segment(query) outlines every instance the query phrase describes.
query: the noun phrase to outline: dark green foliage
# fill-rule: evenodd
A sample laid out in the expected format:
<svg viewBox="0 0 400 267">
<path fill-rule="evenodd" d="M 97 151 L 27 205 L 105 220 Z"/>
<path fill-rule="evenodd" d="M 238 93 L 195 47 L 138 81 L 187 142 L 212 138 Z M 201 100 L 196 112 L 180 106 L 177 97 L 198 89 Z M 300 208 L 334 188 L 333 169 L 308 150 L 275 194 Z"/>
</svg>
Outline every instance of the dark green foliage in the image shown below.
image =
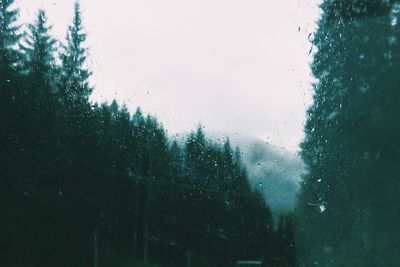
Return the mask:
<svg viewBox="0 0 400 267">
<path fill-rule="evenodd" d="M 87 52 L 82 43 L 86 40 L 86 35 L 83 31 L 81 17 L 80 7 L 78 1 L 75 4 L 75 11 L 72 25 L 68 29 L 66 40 L 68 41 L 64 47 L 64 51 L 61 56 L 62 61 L 60 83 L 60 95 L 65 102 L 70 105 L 81 105 L 86 103 L 92 91 L 92 89 L 89 84 L 90 71 L 85 68 Z"/>
<path fill-rule="evenodd" d="M 317 264 L 323 266 L 393 266 L 399 262 L 399 250 L 396 238 L 398 231 L 391 226 L 397 224 L 400 219 L 398 208 L 393 204 L 399 201 L 398 194 L 394 193 L 394 188 L 399 188 L 399 166 L 398 139 L 400 110 L 399 77 L 400 44 L 397 18 L 398 20 L 399 1 L 338 1 L 325 1 L 321 6 L 323 13 L 315 39 L 315 44 L 318 50 L 314 57 L 312 68 L 314 75 L 318 80 L 314 86 L 314 103 L 308 111 L 308 120 L 305 130 L 306 138 L 302 146 L 302 156 L 309 169 L 309 173 L 305 177 L 298 205 L 296 217 L 296 227 L 297 245 L 302 266 L 310 266 Z"/>
<path fill-rule="evenodd" d="M 40 87 L 40 89 L 45 89 L 50 92 L 52 89 L 53 78 L 55 73 L 55 60 L 54 56 L 56 40 L 49 33 L 51 27 L 47 26 L 47 17 L 44 10 L 39 10 L 35 24 L 29 24 L 29 33 L 27 33 L 24 40 L 26 44 L 22 47 L 26 58 L 26 62 L 24 70 L 28 76 L 33 87 Z M 49 92 L 41 92 L 45 94 Z"/>
<path fill-rule="evenodd" d="M 324 11 L 324 15 L 328 21 L 343 19 L 351 20 L 356 19 L 370 17 L 386 16 L 390 11 L 393 4 L 397 0 L 367 0 L 369 1 L 361 0 L 326 0 L 321 6 Z"/>
<path fill-rule="evenodd" d="M 191 133 L 188 137 L 185 149 L 185 157 L 183 168 L 185 181 L 181 178 L 188 187 L 179 190 L 178 201 L 182 203 L 180 212 L 172 218 L 178 223 L 172 226 L 178 227 L 173 232 L 179 233 L 173 239 L 191 250 L 203 255 L 215 266 L 233 265 L 236 260 L 252 258 L 263 259 L 267 262 L 272 261 L 272 219 L 270 211 L 259 194 L 251 190 L 248 184 L 247 177 L 239 162 L 235 160 L 233 151 L 227 140 L 222 147 L 207 141 L 201 127 L 195 133 Z"/>
<path fill-rule="evenodd" d="M 19 42 L 20 38 L 19 29 L 20 28 L 17 23 L 17 19 L 19 11 L 17 8 L 13 7 L 13 0 L 2 0 L 0 3 L 0 17 L 1 21 L 0 28 L 0 70 L 3 75 L 10 75 L 16 68 L 19 61 L 19 51 L 15 47 Z M 7 76 L 3 76 L 1 77 L 7 78 Z"/>
<path fill-rule="evenodd" d="M 277 251 L 277 261 L 283 266 L 298 266 L 296 255 L 296 248 L 293 231 L 293 225 L 291 216 L 285 215 L 281 215 L 278 226 L 277 239 L 279 251 Z"/>
<path fill-rule="evenodd" d="M 21 92 L 18 85 L 18 78 L 17 66 L 19 62 L 19 50 L 15 48 L 18 44 L 20 39 L 18 32 L 19 27 L 16 21 L 18 16 L 18 9 L 12 6 L 14 1 L 8 0 L 2 0 L 0 3 L 0 82 L 0 121 L 2 122 L 0 125 L 0 143 L 3 151 L 0 153 L 3 156 L 0 160 L 4 162 L 8 156 L 10 145 L 12 146 L 15 142 L 12 136 L 15 129 L 13 124 L 16 119 L 15 114 L 16 110 L 13 106 L 13 102 L 18 101 L 18 96 Z"/>
<path fill-rule="evenodd" d="M 0 143 L 5 146 L 1 146 L 5 148 L 7 144 L 6 140 L 12 135 L 13 122 L 15 119 L 15 108 L 13 108 L 13 102 L 18 100 L 18 96 L 21 92 L 21 91 L 18 85 L 18 75 L 17 68 L 20 61 L 20 53 L 17 48 L 20 38 L 20 34 L 18 33 L 19 27 L 17 23 L 18 11 L 19 10 L 12 6 L 14 1 L 8 0 L 2 0 L 0 3 L 0 78 L 1 76 L 0 85 L 0 120 L 2 123 L 0 126 Z"/>
</svg>

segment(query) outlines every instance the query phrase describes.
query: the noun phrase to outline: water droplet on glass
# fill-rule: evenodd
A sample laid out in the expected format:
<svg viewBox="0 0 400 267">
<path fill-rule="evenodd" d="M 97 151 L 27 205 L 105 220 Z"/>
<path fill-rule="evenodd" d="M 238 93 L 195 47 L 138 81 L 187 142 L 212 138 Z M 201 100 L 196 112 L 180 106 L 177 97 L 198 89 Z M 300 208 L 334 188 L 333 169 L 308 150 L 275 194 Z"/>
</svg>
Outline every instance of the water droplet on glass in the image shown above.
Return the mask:
<svg viewBox="0 0 400 267">
<path fill-rule="evenodd" d="M 46 22 L 47 19 L 44 13 L 40 13 L 42 14 L 40 15 L 43 22 Z"/>
<path fill-rule="evenodd" d="M 391 20 L 391 24 L 392 26 L 396 26 L 398 22 L 398 18 L 397 17 L 393 17 Z"/>
<path fill-rule="evenodd" d="M 321 214 L 322 213 L 326 210 L 326 205 L 324 204 L 322 204 L 318 206 L 318 210 Z"/>
</svg>

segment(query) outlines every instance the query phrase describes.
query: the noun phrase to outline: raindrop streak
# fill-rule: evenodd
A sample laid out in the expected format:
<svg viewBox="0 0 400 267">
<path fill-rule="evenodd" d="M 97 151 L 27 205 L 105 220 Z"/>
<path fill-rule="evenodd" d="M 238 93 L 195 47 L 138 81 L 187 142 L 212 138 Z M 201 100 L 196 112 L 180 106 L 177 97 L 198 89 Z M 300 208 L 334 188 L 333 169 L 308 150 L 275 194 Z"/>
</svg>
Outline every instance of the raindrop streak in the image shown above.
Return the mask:
<svg viewBox="0 0 400 267">
<path fill-rule="evenodd" d="M 323 213 L 327 208 L 327 204 L 324 200 L 324 202 L 318 203 L 312 203 L 308 202 L 307 205 L 311 207 L 316 208 L 319 213 Z"/>
</svg>

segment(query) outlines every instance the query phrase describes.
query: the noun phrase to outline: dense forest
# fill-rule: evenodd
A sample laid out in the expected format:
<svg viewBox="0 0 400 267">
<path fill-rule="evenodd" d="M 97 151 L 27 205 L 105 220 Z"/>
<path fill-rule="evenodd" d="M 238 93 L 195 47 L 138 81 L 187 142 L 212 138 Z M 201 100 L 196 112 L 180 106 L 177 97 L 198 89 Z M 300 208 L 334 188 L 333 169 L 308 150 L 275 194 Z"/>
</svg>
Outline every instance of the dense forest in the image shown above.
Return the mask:
<svg viewBox="0 0 400 267">
<path fill-rule="evenodd" d="M 0 266 L 22 267 L 65 266 L 123 267 L 128 266 L 233 266 L 239 260 L 259 260 L 270 266 L 400 266 L 400 207 L 400 176 L 400 90 L 400 0 L 323 0 L 320 6 L 321 12 L 316 33 L 309 36 L 313 44 L 312 73 L 315 79 L 313 101 L 306 114 L 305 137 L 301 145 L 301 155 L 306 167 L 294 212 L 281 216 L 278 224 L 274 224 L 269 205 L 257 187 L 251 186 L 249 172 L 243 166 L 240 150 L 232 146 L 229 139 L 216 143 L 207 137 L 202 126 L 181 141 L 169 137 L 162 124 L 139 108 L 132 114 L 125 105 L 115 102 L 99 104 L 92 101 L 91 71 L 86 67 L 87 53 L 79 3 L 75 3 L 75 13 L 65 39 L 60 41 L 54 38 L 44 10 L 39 10 L 34 24 L 24 25 L 19 24 L 19 11 L 13 0 L 0 0 Z"/>
<path fill-rule="evenodd" d="M 296 266 L 291 216 L 282 215 L 278 226 L 274 227 L 270 210 L 260 193 L 249 185 L 248 174 L 241 164 L 240 151 L 231 147 L 228 139 L 221 145 L 207 139 L 201 126 L 181 143 L 171 139 L 156 118 L 145 114 L 139 109 L 133 114 L 117 102 L 98 104 L 89 100 L 93 89 L 90 84 L 91 71 L 86 67 L 87 51 L 84 45 L 86 36 L 82 26 L 79 4 L 75 4 L 75 14 L 64 41 L 60 42 L 52 37 L 45 11 L 39 9 L 35 23 L 23 27 L 18 23 L 19 11 L 13 0 L 0 0 L 0 215 L 0 265 L 20 267 L 65 266 L 150 266 L 233 266 L 237 260 L 261 260 L 270 266 Z"/>
<path fill-rule="evenodd" d="M 398 226 L 400 222 L 400 156 L 399 152 L 400 112 L 400 0 L 326 0 L 321 4 L 322 14 L 318 22 L 318 29 L 313 41 L 317 49 L 311 68 L 316 81 L 314 85 L 314 102 L 308 111 L 308 119 L 305 129 L 306 137 L 302 145 L 302 157 L 308 167 L 308 173 L 304 178 L 295 216 L 295 238 L 301 266 L 400 266 L 400 234 Z"/>
</svg>

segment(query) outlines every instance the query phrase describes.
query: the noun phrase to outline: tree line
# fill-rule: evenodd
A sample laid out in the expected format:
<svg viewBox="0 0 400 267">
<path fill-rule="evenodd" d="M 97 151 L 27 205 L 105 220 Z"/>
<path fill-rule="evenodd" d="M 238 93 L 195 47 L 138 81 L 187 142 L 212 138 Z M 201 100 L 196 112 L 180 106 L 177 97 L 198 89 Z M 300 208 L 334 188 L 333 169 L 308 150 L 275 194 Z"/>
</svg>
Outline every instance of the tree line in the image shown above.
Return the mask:
<svg viewBox="0 0 400 267">
<path fill-rule="evenodd" d="M 24 30 L 18 22 L 19 12 L 13 0 L 0 0 L 0 237 L 0 265 L 5 266 L 125 266 L 132 260 L 155 263 L 161 266 L 187 266 L 189 260 L 191 266 L 231 266 L 239 259 L 259 259 L 274 266 L 296 266 L 296 258 L 290 216 L 282 216 L 277 230 L 274 229 L 270 209 L 260 193 L 249 185 L 249 178 L 241 163 L 240 151 L 231 147 L 228 139 L 221 145 L 208 140 L 200 126 L 181 143 L 168 137 L 165 130 L 155 117 L 145 114 L 139 109 L 133 114 L 116 102 L 99 104 L 89 101 L 92 90 L 89 80 L 92 72 L 86 67 L 87 53 L 79 3 L 75 4 L 74 18 L 67 31 L 66 39 L 61 43 L 52 36 L 45 11 L 39 10 L 35 21 Z"/>
</svg>

